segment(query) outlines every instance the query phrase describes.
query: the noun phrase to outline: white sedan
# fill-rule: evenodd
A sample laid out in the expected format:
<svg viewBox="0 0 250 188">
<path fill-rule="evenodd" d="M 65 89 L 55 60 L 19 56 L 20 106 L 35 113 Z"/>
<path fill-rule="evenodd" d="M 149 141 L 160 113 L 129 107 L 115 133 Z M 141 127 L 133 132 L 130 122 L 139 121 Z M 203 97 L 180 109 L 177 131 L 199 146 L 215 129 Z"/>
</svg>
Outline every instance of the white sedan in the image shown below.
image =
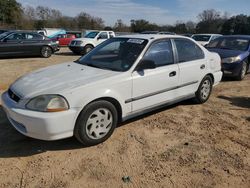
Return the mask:
<svg viewBox="0 0 250 188">
<path fill-rule="evenodd" d="M 76 61 L 48 67 L 26 75 L 16 80 L 2 96 L 3 107 L 11 124 L 21 133 L 27 136 L 44 140 L 55 140 L 74 136 L 82 143 L 86 145 L 94 145 L 102 142 L 111 136 L 116 126 L 120 122 L 163 106 L 187 99 L 194 98 L 197 103 L 203 103 L 207 101 L 212 91 L 212 87 L 218 84 L 222 77 L 220 56 L 215 53 L 210 52 L 193 40 L 185 37 L 173 35 L 132 35 L 112 38 L 99 45 L 89 53 Z"/>
</svg>

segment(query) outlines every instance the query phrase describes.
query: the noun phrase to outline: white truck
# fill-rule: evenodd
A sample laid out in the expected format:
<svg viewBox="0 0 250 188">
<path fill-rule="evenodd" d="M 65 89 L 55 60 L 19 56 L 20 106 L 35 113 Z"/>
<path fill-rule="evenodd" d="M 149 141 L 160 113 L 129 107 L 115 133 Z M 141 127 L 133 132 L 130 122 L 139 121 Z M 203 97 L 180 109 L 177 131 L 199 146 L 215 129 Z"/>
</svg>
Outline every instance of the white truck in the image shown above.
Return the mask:
<svg viewBox="0 0 250 188">
<path fill-rule="evenodd" d="M 112 31 L 93 31 L 91 32 L 90 32 L 82 38 L 79 38 L 72 40 L 68 47 L 74 53 L 79 55 L 83 55 L 87 53 L 97 46 L 98 45 L 108 39 L 111 38 L 115 37 L 115 33 Z"/>
</svg>

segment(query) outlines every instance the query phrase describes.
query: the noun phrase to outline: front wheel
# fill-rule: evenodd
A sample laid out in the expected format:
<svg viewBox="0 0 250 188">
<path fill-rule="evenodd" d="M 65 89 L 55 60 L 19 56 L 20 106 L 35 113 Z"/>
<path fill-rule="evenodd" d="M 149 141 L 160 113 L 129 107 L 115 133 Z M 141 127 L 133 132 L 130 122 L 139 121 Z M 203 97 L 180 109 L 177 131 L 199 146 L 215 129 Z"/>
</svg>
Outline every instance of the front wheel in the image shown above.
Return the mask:
<svg viewBox="0 0 250 188">
<path fill-rule="evenodd" d="M 45 58 L 47 58 L 51 56 L 53 52 L 52 51 L 51 47 L 47 46 L 43 46 L 41 50 L 41 56 Z"/>
<path fill-rule="evenodd" d="M 246 62 L 244 61 L 242 64 L 241 72 L 240 70 L 238 77 L 237 75 L 236 79 L 240 81 L 243 80 L 247 72 L 247 68 L 248 66 Z"/>
<path fill-rule="evenodd" d="M 209 76 L 205 76 L 207 77 L 204 77 L 200 84 L 198 89 L 195 94 L 195 101 L 199 104 L 205 103 L 209 98 L 212 91 L 212 87 L 213 83 L 211 77 Z"/>
<path fill-rule="evenodd" d="M 90 52 L 94 47 L 91 45 L 86 45 L 84 48 L 84 54 L 86 54 Z"/>
<path fill-rule="evenodd" d="M 97 101 L 92 103 L 91 103 L 85 107 L 79 116 L 74 130 L 74 134 L 77 139 L 83 144 L 87 146 L 90 146 L 98 144 L 103 142 L 109 138 L 112 134 L 117 125 L 118 119 L 117 111 L 113 104 L 107 101 Z"/>
</svg>

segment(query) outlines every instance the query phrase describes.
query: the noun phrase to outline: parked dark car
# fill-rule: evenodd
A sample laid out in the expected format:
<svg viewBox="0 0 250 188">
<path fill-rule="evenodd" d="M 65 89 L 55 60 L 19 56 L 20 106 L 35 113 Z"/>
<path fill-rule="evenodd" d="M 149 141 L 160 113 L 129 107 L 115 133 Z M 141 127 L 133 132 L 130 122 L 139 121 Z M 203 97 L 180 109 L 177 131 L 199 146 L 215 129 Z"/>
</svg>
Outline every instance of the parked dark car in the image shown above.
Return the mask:
<svg viewBox="0 0 250 188">
<path fill-rule="evenodd" d="M 234 77 L 238 80 L 240 80 L 244 79 L 245 75 L 246 75 L 249 68 L 250 58 L 250 35 L 233 35 L 229 36 L 223 36 L 216 39 L 210 42 L 206 47 L 209 51 L 215 52 L 219 54 L 222 60 L 222 70 L 224 74 L 225 75 L 229 75 Z"/>
<path fill-rule="evenodd" d="M 4 30 L 0 29 L 0 34 L 1 34 L 8 31 L 9 30 Z"/>
<path fill-rule="evenodd" d="M 57 44 L 46 37 L 34 32 L 20 31 L 12 31 L 8 32 L 5 32 L 1 34 L 0 35 L 0 57 L 4 57 L 23 56 L 36 56 L 38 55 L 46 58 L 50 57 L 53 53 L 59 50 L 59 48 Z"/>
</svg>

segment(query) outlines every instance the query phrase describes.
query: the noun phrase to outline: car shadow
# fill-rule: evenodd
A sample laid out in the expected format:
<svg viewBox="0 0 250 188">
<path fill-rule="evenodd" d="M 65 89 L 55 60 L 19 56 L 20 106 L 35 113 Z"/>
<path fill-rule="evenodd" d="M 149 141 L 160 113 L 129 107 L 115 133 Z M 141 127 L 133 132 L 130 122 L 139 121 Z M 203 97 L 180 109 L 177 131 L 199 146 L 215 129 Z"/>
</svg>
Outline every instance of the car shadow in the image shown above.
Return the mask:
<svg viewBox="0 0 250 188">
<path fill-rule="evenodd" d="M 16 131 L 9 122 L 5 113 L 1 105 L 0 106 L 0 158 L 22 157 L 34 155 L 48 151 L 70 150 L 83 148 L 83 144 L 82 146 L 74 137 L 62 140 L 54 141 L 45 141 L 34 139 L 24 136 Z"/>
<path fill-rule="evenodd" d="M 224 82 L 238 82 L 238 80 L 233 77 L 227 76 L 223 76 L 221 81 Z"/>
<path fill-rule="evenodd" d="M 232 97 L 222 96 L 218 96 L 218 98 L 226 100 L 230 102 L 231 104 L 232 105 L 243 108 L 250 108 L 250 97 Z"/>
<path fill-rule="evenodd" d="M 174 108 L 178 106 L 182 106 L 197 105 L 192 99 L 188 99 L 183 101 L 170 105 L 163 106 L 158 109 L 154 110 L 151 111 L 141 115 L 135 117 L 127 120 L 118 125 L 118 128 L 126 125 L 127 124 L 134 122 L 139 120 L 150 116 L 155 114 L 160 113 L 167 110 Z"/>
<path fill-rule="evenodd" d="M 64 56 L 81 56 L 76 54 L 75 54 L 72 52 L 59 52 L 61 51 L 57 52 L 53 55 L 56 55 L 61 56 L 59 55 Z"/>
<path fill-rule="evenodd" d="M 37 55 L 31 55 L 29 56 L 16 56 L 4 57 L 0 57 L 0 60 L 17 59 L 26 59 L 39 58 L 43 58 L 41 56 Z"/>
</svg>

